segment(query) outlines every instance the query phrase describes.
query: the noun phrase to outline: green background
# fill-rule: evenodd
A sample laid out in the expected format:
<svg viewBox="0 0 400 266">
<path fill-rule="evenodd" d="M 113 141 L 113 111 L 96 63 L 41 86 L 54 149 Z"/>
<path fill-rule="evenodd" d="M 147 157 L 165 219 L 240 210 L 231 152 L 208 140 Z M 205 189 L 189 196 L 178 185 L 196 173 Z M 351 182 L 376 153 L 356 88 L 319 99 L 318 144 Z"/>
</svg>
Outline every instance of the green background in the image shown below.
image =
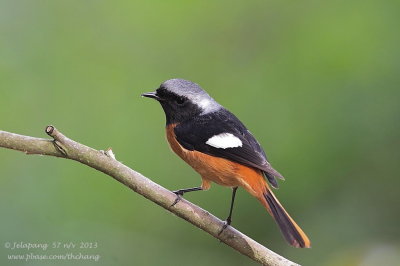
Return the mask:
<svg viewBox="0 0 400 266">
<path fill-rule="evenodd" d="M 200 185 L 200 176 L 171 153 L 164 138 L 164 115 L 158 103 L 140 97 L 140 93 L 154 90 L 163 81 L 175 77 L 188 79 L 198 83 L 218 101 L 241 119 L 262 144 L 274 167 L 286 177 L 275 194 L 312 240 L 312 248 L 305 250 L 292 248 L 285 243 L 276 225 L 256 199 L 239 189 L 233 220 L 236 228 L 283 256 L 305 265 L 395 265 L 400 259 L 399 167 L 400 129 L 399 1 L 95 1 L 0 1 L 0 129 L 43 138 L 45 125 L 52 124 L 69 137 L 97 149 L 112 147 L 119 160 L 170 190 Z M 252 261 L 101 173 L 72 161 L 42 156 L 27 156 L 19 152 L 0 149 L 0 265 L 256 265 Z M 30 252 L 5 249 L 3 243 L 20 241 L 34 243 L 71 242 L 97 242 L 99 247 L 86 253 L 101 255 L 100 261 L 9 261 L 5 255 Z M 230 197 L 230 189 L 214 185 L 209 191 L 190 194 L 185 197 L 221 218 L 226 218 Z M 36 250 L 30 251 L 44 254 L 78 252 L 61 249 L 42 252 Z"/>
</svg>

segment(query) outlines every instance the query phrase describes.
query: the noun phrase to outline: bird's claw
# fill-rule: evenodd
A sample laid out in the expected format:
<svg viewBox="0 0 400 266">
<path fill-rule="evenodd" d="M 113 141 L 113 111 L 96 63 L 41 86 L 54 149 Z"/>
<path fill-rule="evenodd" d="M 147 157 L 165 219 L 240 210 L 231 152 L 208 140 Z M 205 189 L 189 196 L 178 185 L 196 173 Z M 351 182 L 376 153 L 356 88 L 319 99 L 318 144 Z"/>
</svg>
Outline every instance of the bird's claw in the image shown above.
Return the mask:
<svg viewBox="0 0 400 266">
<path fill-rule="evenodd" d="M 174 201 L 171 206 L 172 207 L 176 205 L 179 201 L 181 201 L 183 195 L 182 191 L 179 190 L 175 191 L 171 191 L 178 196 L 176 198 Z"/>
<path fill-rule="evenodd" d="M 230 227 L 231 222 L 232 221 L 228 218 L 225 222 L 224 220 L 224 224 L 218 234 L 218 237 L 229 225 Z"/>
</svg>

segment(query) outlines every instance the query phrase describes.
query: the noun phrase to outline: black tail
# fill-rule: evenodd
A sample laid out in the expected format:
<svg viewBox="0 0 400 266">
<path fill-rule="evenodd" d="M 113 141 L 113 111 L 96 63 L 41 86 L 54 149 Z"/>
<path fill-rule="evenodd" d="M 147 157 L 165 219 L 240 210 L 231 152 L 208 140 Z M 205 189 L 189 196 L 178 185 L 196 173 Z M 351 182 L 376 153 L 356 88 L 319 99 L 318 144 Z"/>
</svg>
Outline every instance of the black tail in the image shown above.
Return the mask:
<svg viewBox="0 0 400 266">
<path fill-rule="evenodd" d="M 266 202 L 263 202 L 265 206 L 273 217 L 277 223 L 286 240 L 287 240 L 289 244 L 295 247 L 302 248 L 307 248 L 311 247 L 310 241 L 306 235 L 298 225 L 294 221 L 288 214 L 279 202 L 271 191 L 267 189 L 267 191 L 263 194 Z"/>
</svg>

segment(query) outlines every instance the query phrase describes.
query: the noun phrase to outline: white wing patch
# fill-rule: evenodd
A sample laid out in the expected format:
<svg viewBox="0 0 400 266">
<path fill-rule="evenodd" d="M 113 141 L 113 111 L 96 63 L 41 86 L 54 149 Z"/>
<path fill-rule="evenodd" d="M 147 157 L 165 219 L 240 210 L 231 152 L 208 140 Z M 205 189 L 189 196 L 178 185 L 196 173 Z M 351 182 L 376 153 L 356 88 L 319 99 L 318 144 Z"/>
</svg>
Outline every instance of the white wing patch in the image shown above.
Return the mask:
<svg viewBox="0 0 400 266">
<path fill-rule="evenodd" d="M 242 147 L 242 141 L 237 137 L 230 133 L 220 133 L 222 134 L 214 135 L 214 136 L 207 140 L 206 144 L 207 144 L 216 148 L 220 148 L 224 149 L 229 148 Z"/>
</svg>

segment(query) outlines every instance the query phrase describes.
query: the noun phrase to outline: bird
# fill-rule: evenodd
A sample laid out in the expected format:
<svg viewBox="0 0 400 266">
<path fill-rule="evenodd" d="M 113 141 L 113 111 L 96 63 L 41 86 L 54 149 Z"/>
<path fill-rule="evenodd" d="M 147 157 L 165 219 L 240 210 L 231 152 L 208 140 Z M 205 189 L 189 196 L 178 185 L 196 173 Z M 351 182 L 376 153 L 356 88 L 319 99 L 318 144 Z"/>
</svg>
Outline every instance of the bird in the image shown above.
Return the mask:
<svg viewBox="0 0 400 266">
<path fill-rule="evenodd" d="M 235 198 L 238 187 L 242 188 L 259 200 L 276 222 L 287 242 L 292 246 L 300 248 L 311 248 L 311 242 L 307 236 L 285 210 L 270 188 L 278 188 L 277 178 L 284 179 L 282 175 L 271 166 L 264 151 L 259 143 L 252 134 L 236 116 L 217 102 L 196 83 L 178 78 L 165 81 L 153 92 L 143 93 L 142 96 L 157 100 L 163 109 L 166 117 L 166 137 L 171 149 L 182 159 L 200 174 L 202 181 L 200 186 L 173 191 L 177 197 L 172 206 L 178 203 L 183 195 L 188 192 L 209 190 L 212 183 L 232 188 L 232 195 L 229 214 L 220 233 L 232 223 L 232 215 Z"/>
</svg>

